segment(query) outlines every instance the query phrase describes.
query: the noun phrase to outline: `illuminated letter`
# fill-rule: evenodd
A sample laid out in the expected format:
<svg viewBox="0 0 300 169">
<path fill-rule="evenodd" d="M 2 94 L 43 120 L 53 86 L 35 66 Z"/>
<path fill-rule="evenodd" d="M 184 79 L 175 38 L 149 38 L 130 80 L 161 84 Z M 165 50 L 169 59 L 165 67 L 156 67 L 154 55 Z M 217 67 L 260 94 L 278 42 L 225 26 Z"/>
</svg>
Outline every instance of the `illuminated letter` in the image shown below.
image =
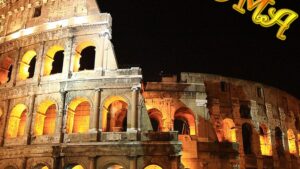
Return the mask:
<svg viewBox="0 0 300 169">
<path fill-rule="evenodd" d="M 277 33 L 276 37 L 282 40 L 284 40 L 286 39 L 286 35 L 285 37 L 284 33 L 289 27 L 292 22 L 298 18 L 298 14 L 295 12 L 291 10 L 287 9 L 281 9 L 276 12 L 276 9 L 274 8 L 270 8 L 268 11 L 269 14 L 271 18 L 271 20 L 263 21 L 259 24 L 265 27 L 269 27 L 274 25 L 276 22 L 280 27 Z M 282 17 L 286 16 L 287 14 L 287 16 L 283 22 L 281 19 Z"/>
</svg>

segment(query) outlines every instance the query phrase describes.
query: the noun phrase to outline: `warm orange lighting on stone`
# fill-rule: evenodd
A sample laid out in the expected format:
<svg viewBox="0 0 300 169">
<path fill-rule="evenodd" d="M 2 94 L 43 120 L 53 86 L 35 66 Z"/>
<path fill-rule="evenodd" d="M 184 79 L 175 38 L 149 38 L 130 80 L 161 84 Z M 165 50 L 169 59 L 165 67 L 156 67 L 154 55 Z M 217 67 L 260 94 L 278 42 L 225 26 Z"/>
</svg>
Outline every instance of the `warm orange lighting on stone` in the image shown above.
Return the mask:
<svg viewBox="0 0 300 169">
<path fill-rule="evenodd" d="M 88 132 L 89 128 L 90 118 L 90 109 L 91 109 L 89 101 L 85 98 L 79 98 L 75 99 L 70 103 L 68 107 L 67 122 L 67 132 L 68 134 L 73 133 L 84 133 Z"/>
<path fill-rule="evenodd" d="M 9 70 L 11 66 L 12 66 L 14 61 L 13 60 L 13 59 L 9 57 L 5 57 L 1 59 L 0 64 L 0 84 L 2 84 L 7 83 L 9 79 L 8 75 L 10 70 Z"/>
<path fill-rule="evenodd" d="M 64 48 L 60 46 L 56 45 L 54 46 L 53 46 L 47 51 L 44 62 L 44 69 L 43 76 L 47 76 L 50 75 L 51 72 L 53 68 L 52 64 L 54 61 L 54 57 L 57 52 L 65 50 L 64 49 Z"/>
<path fill-rule="evenodd" d="M 163 168 L 157 165 L 148 165 L 148 166 L 143 169 L 161 169 Z"/>
<path fill-rule="evenodd" d="M 296 141 L 295 135 L 292 129 L 288 129 L 290 130 L 287 130 L 287 134 L 288 142 L 289 150 L 290 154 L 297 154 Z"/>
<path fill-rule="evenodd" d="M 260 131 L 259 136 L 260 144 L 261 154 L 267 156 L 272 156 L 272 150 L 271 135 L 270 131 L 265 125 L 261 125 L 260 127 Z"/>
<path fill-rule="evenodd" d="M 102 130 L 106 132 L 118 131 L 127 130 L 123 128 L 124 120 L 126 120 L 128 105 L 123 97 L 119 96 L 110 96 L 112 97 L 107 98 L 103 105 L 102 114 Z"/>
<path fill-rule="evenodd" d="M 186 132 L 184 133 L 190 135 L 195 135 L 196 133 L 195 119 L 193 113 L 187 108 L 183 107 L 181 108 L 180 108 L 176 111 L 174 116 L 174 120 L 176 119 L 180 119 L 187 122 L 188 126 L 187 126 L 188 128 Z M 179 133 L 181 133 L 180 130 Z"/>
<path fill-rule="evenodd" d="M 94 43 L 90 41 L 86 41 L 86 42 L 81 43 L 77 46 L 75 50 L 76 52 L 76 53 L 73 59 L 74 59 L 73 62 L 73 72 L 78 72 L 80 67 L 80 63 L 81 53 L 85 48 L 93 46 L 94 48 L 95 46 L 95 44 Z"/>
<path fill-rule="evenodd" d="M 10 114 L 10 115 L 7 128 L 6 134 L 7 138 L 13 138 L 20 137 L 24 136 L 27 116 L 27 108 L 26 106 L 22 104 L 17 104 L 12 110 Z"/>
<path fill-rule="evenodd" d="M 158 109 L 154 108 L 149 110 L 148 111 L 149 117 L 151 121 L 151 123 L 153 123 L 153 121 L 157 122 L 157 126 L 153 126 L 155 124 L 152 124 L 152 126 L 154 131 L 162 131 L 163 129 L 163 124 L 162 120 L 163 116 L 161 112 Z"/>
<path fill-rule="evenodd" d="M 44 101 L 44 102 L 40 104 L 36 113 L 34 129 L 34 135 L 49 135 L 54 134 L 55 129 L 56 115 L 56 106 L 54 102 L 52 101 Z"/>
<path fill-rule="evenodd" d="M 31 60 L 37 55 L 35 51 L 31 50 L 27 52 L 26 52 L 22 58 L 21 62 L 18 64 L 20 64 L 19 67 L 19 72 L 18 76 L 19 80 L 26 80 L 29 76 L 29 69 Z"/>
<path fill-rule="evenodd" d="M 235 125 L 232 119 L 227 118 L 222 121 L 222 127 L 223 137 L 221 141 L 235 142 L 237 141 L 236 138 L 236 130 Z"/>
<path fill-rule="evenodd" d="M 124 169 L 124 167 L 120 165 L 112 165 L 107 168 L 108 169 Z"/>
</svg>

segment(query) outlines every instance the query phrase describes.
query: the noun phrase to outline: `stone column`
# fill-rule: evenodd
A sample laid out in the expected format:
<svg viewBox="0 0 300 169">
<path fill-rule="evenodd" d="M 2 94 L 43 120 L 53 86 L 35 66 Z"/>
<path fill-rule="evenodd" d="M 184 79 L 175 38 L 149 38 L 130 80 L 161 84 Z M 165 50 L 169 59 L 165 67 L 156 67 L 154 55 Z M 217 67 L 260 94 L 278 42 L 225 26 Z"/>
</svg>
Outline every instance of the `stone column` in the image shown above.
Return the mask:
<svg viewBox="0 0 300 169">
<path fill-rule="evenodd" d="M 56 119 L 56 124 L 55 133 L 59 138 L 58 142 L 60 142 L 60 144 L 63 140 L 63 129 L 62 131 L 63 125 L 63 120 L 66 108 L 65 101 L 66 93 L 68 92 L 64 91 L 62 91 L 60 92 L 61 96 L 61 101 L 58 107 L 59 107 Z"/>
<path fill-rule="evenodd" d="M 29 105 L 27 115 L 26 125 L 25 128 L 25 137 L 27 137 L 27 144 L 31 143 L 30 142 L 31 130 L 31 126 L 33 115 L 34 107 L 35 99 L 35 95 L 33 94 L 32 93 L 29 97 Z"/>
<path fill-rule="evenodd" d="M 93 111 L 90 118 L 91 119 L 90 128 L 90 132 L 94 132 L 97 133 L 99 128 L 99 122 L 100 100 L 101 94 L 100 96 L 101 89 L 95 89 L 95 93 L 94 98 L 95 103 Z"/>
<path fill-rule="evenodd" d="M 131 101 L 132 99 L 131 106 L 131 111 L 128 115 L 129 121 L 127 128 L 127 131 L 137 131 L 138 124 L 137 126 L 138 118 L 138 110 L 137 108 L 138 104 L 138 100 L 139 92 L 140 88 L 137 86 L 133 86 L 132 89 L 132 97 Z"/>
<path fill-rule="evenodd" d="M 1 129 L 2 131 L 0 133 L 1 133 L 0 140 L 0 146 L 3 146 L 4 145 L 4 141 L 6 133 L 6 131 L 9 119 L 9 117 L 10 113 L 9 115 L 10 108 L 9 110 L 10 105 L 10 101 L 9 99 L 6 103 L 6 110 L 4 109 L 2 109 L 3 113 L 1 119 L 2 117 L 2 129 Z"/>
</svg>

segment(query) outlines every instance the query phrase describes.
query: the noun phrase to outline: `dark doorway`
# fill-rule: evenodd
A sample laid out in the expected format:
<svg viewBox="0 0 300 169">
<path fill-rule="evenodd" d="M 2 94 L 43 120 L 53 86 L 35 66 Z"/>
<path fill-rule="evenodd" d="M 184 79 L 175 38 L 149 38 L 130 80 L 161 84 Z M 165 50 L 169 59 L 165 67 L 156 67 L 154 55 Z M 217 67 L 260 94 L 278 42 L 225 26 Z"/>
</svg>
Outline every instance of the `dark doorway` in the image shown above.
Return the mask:
<svg viewBox="0 0 300 169">
<path fill-rule="evenodd" d="M 60 51 L 56 52 L 53 58 L 54 60 L 52 64 L 52 69 L 50 74 L 53 74 L 62 73 L 63 66 L 64 56 L 64 51 Z"/>
<path fill-rule="evenodd" d="M 8 70 L 8 78 L 7 82 L 10 82 L 12 74 L 13 66 L 14 65 L 11 65 Z"/>
<path fill-rule="evenodd" d="M 280 128 L 278 127 L 276 127 L 275 130 L 275 144 L 278 156 L 280 157 L 284 156 L 284 151 L 282 139 L 282 132 Z"/>
<path fill-rule="evenodd" d="M 179 132 L 178 133 L 178 134 L 187 135 L 191 134 L 190 133 L 190 131 L 188 123 L 183 119 L 175 119 L 174 122 L 174 130 Z"/>
<path fill-rule="evenodd" d="M 86 70 L 93 70 L 94 68 L 95 60 L 95 56 L 96 52 L 95 51 L 95 47 L 93 46 L 89 46 L 91 47 L 88 47 L 82 50 L 81 55 L 80 62 L 80 66 L 79 71 Z"/>
<path fill-rule="evenodd" d="M 36 56 L 34 56 L 31 60 L 29 64 L 30 68 L 29 66 L 28 72 L 29 74 L 28 78 L 32 78 L 34 75 L 36 63 Z"/>
<path fill-rule="evenodd" d="M 156 119 L 152 118 L 150 118 L 151 124 L 154 132 L 155 131 L 159 131 L 159 123 Z"/>
<path fill-rule="evenodd" d="M 247 154 L 251 154 L 252 152 L 252 128 L 250 124 L 246 123 L 242 125 L 242 129 L 243 145 L 244 153 Z"/>
</svg>

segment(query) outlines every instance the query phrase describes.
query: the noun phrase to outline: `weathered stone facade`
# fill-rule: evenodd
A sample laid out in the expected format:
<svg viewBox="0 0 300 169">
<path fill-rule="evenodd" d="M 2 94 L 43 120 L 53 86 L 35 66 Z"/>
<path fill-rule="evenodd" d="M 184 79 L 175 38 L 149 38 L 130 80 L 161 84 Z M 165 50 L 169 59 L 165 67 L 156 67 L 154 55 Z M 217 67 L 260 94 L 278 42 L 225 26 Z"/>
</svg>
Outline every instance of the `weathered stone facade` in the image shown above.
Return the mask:
<svg viewBox="0 0 300 169">
<path fill-rule="evenodd" d="M 141 68 L 119 69 L 111 42 L 111 18 L 109 14 L 100 13 L 96 1 L 92 0 L 1 0 L 0 5 L 0 169 L 122 169 L 177 169 L 181 168 L 202 169 L 213 169 L 222 168 L 226 169 L 275 168 L 293 169 L 298 168 L 300 129 L 299 117 L 300 105 L 299 100 L 280 90 L 258 83 L 211 75 L 192 73 L 182 73 L 180 77 L 164 77 L 161 82 L 142 83 Z"/>
</svg>

